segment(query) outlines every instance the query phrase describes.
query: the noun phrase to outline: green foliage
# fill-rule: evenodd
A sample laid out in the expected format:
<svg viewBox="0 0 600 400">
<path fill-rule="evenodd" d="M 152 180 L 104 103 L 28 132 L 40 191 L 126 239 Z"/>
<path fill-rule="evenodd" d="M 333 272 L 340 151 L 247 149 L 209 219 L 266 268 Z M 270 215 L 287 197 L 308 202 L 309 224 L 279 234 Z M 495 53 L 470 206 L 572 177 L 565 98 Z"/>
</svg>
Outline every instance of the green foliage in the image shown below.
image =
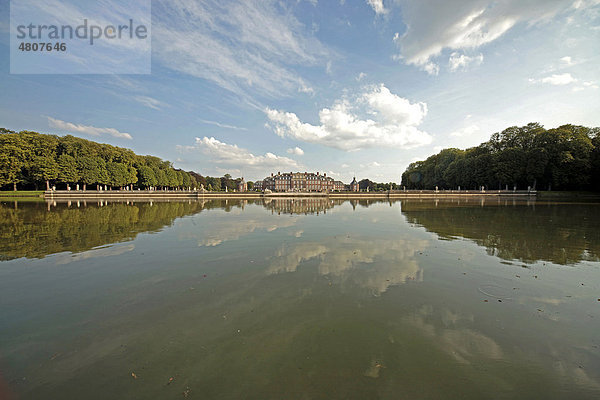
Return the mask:
<svg viewBox="0 0 600 400">
<path fill-rule="evenodd" d="M 501 132 L 493 134 L 488 142 L 467 150 L 447 149 L 422 161 L 410 164 L 402 176 L 402 184 L 411 189 L 433 189 L 437 186 L 441 189 L 477 189 L 482 186 L 492 189 L 503 189 L 507 186 L 511 189 L 515 186 L 520 189 L 535 188 L 567 190 L 578 189 L 587 189 L 600 190 L 598 179 L 598 128 L 588 128 L 580 126 L 566 125 L 547 130 L 537 123 L 531 123 L 522 127 L 510 127 Z"/>
<path fill-rule="evenodd" d="M 219 178 L 210 177 L 206 177 L 207 187 L 208 190 L 215 191 L 221 191 L 221 179 Z"/>
<path fill-rule="evenodd" d="M 58 169 L 59 167 L 58 181 L 63 183 L 78 182 L 80 181 L 80 177 L 76 161 L 74 157 L 68 154 L 61 154 L 58 158 Z"/>
<path fill-rule="evenodd" d="M 129 184 L 129 180 L 130 176 L 129 171 L 126 165 L 121 163 L 114 162 L 110 162 L 106 164 L 109 177 L 109 186 L 122 187 Z"/>
<path fill-rule="evenodd" d="M 25 151 L 22 149 L 21 144 L 15 134 L 2 134 L 0 137 L 0 186 L 4 186 L 10 184 L 16 185 L 18 183 L 22 182 L 22 170 L 25 166 L 24 157 Z"/>
<path fill-rule="evenodd" d="M 178 170 L 174 170 L 171 163 L 154 156 L 138 156 L 131 150 L 94 142 L 68 135 L 63 137 L 27 131 L 17 133 L 0 127 L 0 187 L 21 185 L 36 188 L 41 185 L 50 186 L 50 183 L 91 185 L 100 184 L 118 188 L 138 183 L 143 188 L 161 186 L 159 187 L 179 188 L 198 187 L 198 180 L 206 181 L 200 174 Z"/>
<path fill-rule="evenodd" d="M 166 183 L 165 186 L 173 188 L 178 186 L 178 180 L 177 173 L 172 169 L 166 169 L 165 172 L 166 179 Z"/>
<path fill-rule="evenodd" d="M 138 168 L 139 179 L 139 183 L 143 188 L 147 188 L 155 186 L 158 184 L 158 181 L 154 171 L 150 166 L 143 165 Z"/>
</svg>

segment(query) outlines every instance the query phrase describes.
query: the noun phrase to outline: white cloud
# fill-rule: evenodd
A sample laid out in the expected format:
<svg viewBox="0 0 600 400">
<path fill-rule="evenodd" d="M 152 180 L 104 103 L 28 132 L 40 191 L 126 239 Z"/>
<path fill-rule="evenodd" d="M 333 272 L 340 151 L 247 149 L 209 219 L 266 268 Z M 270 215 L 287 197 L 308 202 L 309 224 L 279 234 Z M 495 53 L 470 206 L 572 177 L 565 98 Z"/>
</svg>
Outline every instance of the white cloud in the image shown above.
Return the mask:
<svg viewBox="0 0 600 400">
<path fill-rule="evenodd" d="M 480 53 L 479 55 L 471 57 L 464 54 L 461 54 L 457 52 L 453 52 L 450 56 L 448 64 L 449 64 L 450 71 L 465 70 L 468 66 L 472 64 L 476 66 L 481 64 L 483 61 L 483 54 Z"/>
<path fill-rule="evenodd" d="M 295 148 L 291 148 L 287 149 L 287 153 L 290 154 L 300 155 L 304 155 L 304 151 L 301 148 L 297 147 L 293 147 Z"/>
<path fill-rule="evenodd" d="M 247 128 L 230 125 L 221 123 L 216 121 L 201 119 L 199 119 L 200 122 L 224 128 L 236 130 L 242 130 L 246 132 Z"/>
<path fill-rule="evenodd" d="M 367 74 L 363 72 L 360 72 L 358 76 L 356 77 L 356 81 L 359 82 L 367 76 Z"/>
<path fill-rule="evenodd" d="M 569 56 L 565 56 L 560 59 L 561 62 L 567 65 L 572 65 L 573 63 L 572 58 Z"/>
<path fill-rule="evenodd" d="M 128 133 L 121 132 L 116 129 L 112 128 L 101 128 L 71 123 L 49 117 L 48 118 L 48 122 L 50 127 L 69 132 L 74 133 L 80 133 L 92 136 L 99 136 L 107 134 L 116 138 L 127 139 L 131 140 L 132 136 Z"/>
<path fill-rule="evenodd" d="M 570 73 L 565 73 L 561 74 L 554 74 L 550 76 L 537 80 L 540 82 L 558 86 L 567 85 L 573 83 L 577 81 Z"/>
<path fill-rule="evenodd" d="M 432 137 L 416 128 L 427 114 L 427 105 L 423 103 L 412 103 L 408 100 L 391 93 L 388 88 L 383 85 L 366 87 L 363 92 L 351 99 L 345 98 L 336 101 L 331 108 L 323 108 L 319 113 L 320 126 L 304 123 L 293 113 L 267 108 L 265 111 L 275 133 L 282 137 L 288 137 L 307 142 L 316 143 L 331 147 L 349 151 L 372 147 L 386 147 L 410 148 L 431 143 Z"/>
<path fill-rule="evenodd" d="M 157 110 L 159 110 L 163 107 L 168 106 L 167 104 L 156 99 L 148 96 L 143 96 L 139 95 L 141 96 L 135 96 L 134 99 L 136 101 L 147 107 Z"/>
<path fill-rule="evenodd" d="M 437 63 L 430 62 L 428 62 L 422 66 L 422 69 L 426 72 L 431 75 L 438 75 L 439 71 L 439 65 L 435 64 Z"/>
<path fill-rule="evenodd" d="M 153 24 L 153 49 L 158 59 L 167 67 L 180 72 L 208 80 L 226 89 L 239 94 L 246 94 L 249 90 L 273 97 L 279 97 L 309 88 L 291 67 L 320 65 L 327 52 L 324 47 L 312 34 L 309 29 L 300 23 L 286 8 L 285 4 L 269 0 L 249 0 L 231 3 L 185 0 L 157 0 L 153 5 L 153 14 L 159 16 Z"/>
<path fill-rule="evenodd" d="M 475 124 L 472 124 L 456 131 L 451 132 L 450 134 L 451 136 L 460 137 L 467 137 L 479 132 L 480 132 L 479 126 Z"/>
<path fill-rule="evenodd" d="M 383 0 L 366 0 L 366 1 L 370 7 L 371 6 L 377 15 L 384 14 L 385 14 L 389 11 L 384 7 Z"/>
<path fill-rule="evenodd" d="M 200 138 L 196 137 L 194 146 L 176 146 L 181 151 L 189 151 L 198 150 L 211 157 L 211 162 L 216 164 L 231 167 L 259 169 L 270 168 L 274 169 L 278 168 L 283 169 L 299 169 L 301 166 L 295 160 L 268 152 L 263 155 L 254 155 L 246 149 L 219 141 L 213 137 L 206 137 Z"/>
<path fill-rule="evenodd" d="M 441 54 L 444 49 L 455 50 L 473 50 L 492 42 L 520 23 L 526 23 L 530 25 L 547 20 L 570 8 L 570 2 L 562 0 L 529 1 L 515 0 L 496 1 L 486 0 L 464 0 L 441 2 L 437 0 L 422 0 L 416 1 L 400 0 L 404 22 L 407 27 L 403 35 L 395 35 L 394 40 L 401 53 L 395 59 L 402 59 L 405 63 L 417 66 L 431 73 L 436 71 L 432 64 L 432 60 Z"/>
<path fill-rule="evenodd" d="M 312 95 L 314 95 L 315 92 L 313 88 L 308 86 L 302 81 L 301 80 L 298 90 L 299 93 L 306 93 Z"/>
<path fill-rule="evenodd" d="M 576 9 L 581 9 L 600 4 L 600 0 L 578 0 L 573 3 L 573 8 Z"/>
</svg>

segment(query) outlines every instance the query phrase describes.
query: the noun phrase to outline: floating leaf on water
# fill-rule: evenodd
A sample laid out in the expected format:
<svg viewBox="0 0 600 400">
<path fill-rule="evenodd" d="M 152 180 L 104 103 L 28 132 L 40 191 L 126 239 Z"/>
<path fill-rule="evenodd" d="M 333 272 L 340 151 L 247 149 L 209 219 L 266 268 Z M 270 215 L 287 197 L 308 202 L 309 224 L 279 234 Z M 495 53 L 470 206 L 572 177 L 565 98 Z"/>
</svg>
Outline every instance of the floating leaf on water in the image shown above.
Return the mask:
<svg viewBox="0 0 600 400">
<path fill-rule="evenodd" d="M 136 372 L 131 372 L 131 376 L 135 379 L 139 378 L 138 377 L 135 373 Z"/>
</svg>

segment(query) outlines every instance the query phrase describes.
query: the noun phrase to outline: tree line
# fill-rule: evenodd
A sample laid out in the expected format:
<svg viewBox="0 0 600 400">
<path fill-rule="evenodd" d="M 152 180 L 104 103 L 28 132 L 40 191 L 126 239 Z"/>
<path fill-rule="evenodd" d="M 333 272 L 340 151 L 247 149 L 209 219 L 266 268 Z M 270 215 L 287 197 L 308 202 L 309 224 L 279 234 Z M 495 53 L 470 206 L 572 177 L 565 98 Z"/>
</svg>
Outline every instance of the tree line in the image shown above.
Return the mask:
<svg viewBox="0 0 600 400">
<path fill-rule="evenodd" d="M 194 176 L 199 184 L 202 184 L 205 189 L 211 191 L 237 191 L 242 178 L 232 178 L 230 174 L 226 174 L 222 177 L 218 177 L 202 176 L 194 172 L 190 172 L 191 175 Z M 247 184 L 247 190 L 253 190 L 253 182 L 248 181 Z"/>
<path fill-rule="evenodd" d="M 525 189 L 530 188 L 540 190 L 600 190 L 600 128 L 591 128 L 573 125 L 565 125 L 551 129 L 545 129 L 540 123 L 531 123 L 521 127 L 509 127 L 501 132 L 492 134 L 489 140 L 475 147 L 464 150 L 453 148 L 445 149 L 423 161 L 411 163 L 402 175 L 402 184 L 408 189 L 476 189 L 483 187 L 487 189 Z"/>
<path fill-rule="evenodd" d="M 363 179 L 358 182 L 360 191 L 367 191 L 371 192 L 376 191 L 381 191 L 398 190 L 402 187 L 394 182 L 386 183 L 382 183 L 374 182 L 368 179 Z"/>
<path fill-rule="evenodd" d="M 183 189 L 203 187 L 212 190 L 236 189 L 240 179 L 233 179 L 228 175 L 222 178 L 204 177 L 192 171 L 188 172 L 173 168 L 172 163 L 150 155 L 137 155 L 132 150 L 95 142 L 69 135 L 61 137 L 29 131 L 16 132 L 0 127 L 0 188 L 11 188 L 16 191 L 18 186 L 25 189 L 49 188 L 55 185 L 62 188 L 80 184 L 83 190 L 92 185 L 98 185 L 121 189 L 129 186 L 145 189 L 153 188 L 160 189 Z"/>
</svg>

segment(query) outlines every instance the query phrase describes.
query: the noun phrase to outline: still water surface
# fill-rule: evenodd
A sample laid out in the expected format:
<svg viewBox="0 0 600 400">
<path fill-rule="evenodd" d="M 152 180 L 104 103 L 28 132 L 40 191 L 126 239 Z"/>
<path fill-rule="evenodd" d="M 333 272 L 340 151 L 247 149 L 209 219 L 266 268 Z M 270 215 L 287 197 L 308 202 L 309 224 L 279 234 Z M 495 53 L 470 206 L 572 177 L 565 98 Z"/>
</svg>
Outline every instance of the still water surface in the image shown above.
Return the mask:
<svg viewBox="0 0 600 400">
<path fill-rule="evenodd" d="M 0 203 L 0 398 L 45 399 L 193 399 L 482 399 L 595 399 L 600 398 L 600 204 L 552 203 L 478 200 L 381 202 L 280 199 L 272 201 L 230 201 L 147 203 Z"/>
</svg>

